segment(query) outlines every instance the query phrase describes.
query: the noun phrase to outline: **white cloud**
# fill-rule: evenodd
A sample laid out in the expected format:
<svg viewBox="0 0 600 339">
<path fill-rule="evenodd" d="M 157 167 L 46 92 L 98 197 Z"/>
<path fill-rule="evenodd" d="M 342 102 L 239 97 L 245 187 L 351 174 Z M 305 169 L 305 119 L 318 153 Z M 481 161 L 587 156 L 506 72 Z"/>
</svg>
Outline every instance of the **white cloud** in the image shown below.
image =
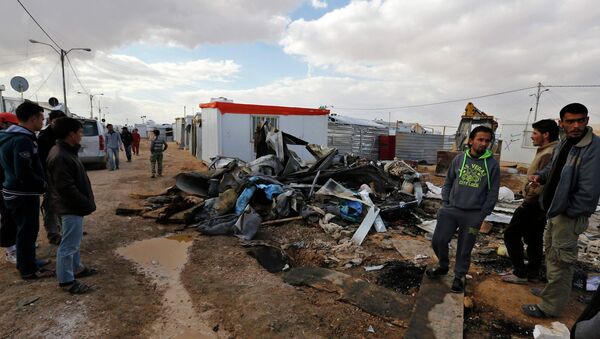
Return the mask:
<svg viewBox="0 0 600 339">
<path fill-rule="evenodd" d="M 311 0 L 311 5 L 315 8 L 322 9 L 327 7 L 327 2 L 322 0 Z"/>
<path fill-rule="evenodd" d="M 600 57 L 600 9 L 584 1 L 557 2 L 537 1 L 454 1 L 426 0 L 420 1 L 374 0 L 370 1 L 353 1 L 346 6 L 329 12 L 320 18 L 308 21 L 300 19 L 291 23 L 281 43 L 286 53 L 300 57 L 313 67 L 333 71 L 341 75 L 364 79 L 375 79 L 395 82 L 398 87 L 397 104 L 408 103 L 430 97 L 434 100 L 471 96 L 532 85 L 540 81 L 546 83 L 595 83 L 598 78 L 597 61 Z"/>
</svg>

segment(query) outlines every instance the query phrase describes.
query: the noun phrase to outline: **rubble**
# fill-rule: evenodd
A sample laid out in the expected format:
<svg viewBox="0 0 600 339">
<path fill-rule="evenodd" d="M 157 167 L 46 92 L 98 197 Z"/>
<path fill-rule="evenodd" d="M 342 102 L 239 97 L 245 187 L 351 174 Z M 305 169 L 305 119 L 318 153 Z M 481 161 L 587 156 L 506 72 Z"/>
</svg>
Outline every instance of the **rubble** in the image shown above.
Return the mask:
<svg viewBox="0 0 600 339">
<path fill-rule="evenodd" d="M 425 265 L 435 258 L 429 242 L 436 226 L 436 213 L 441 205 L 441 188 L 424 180 L 428 177 L 417 170 L 417 166 L 401 160 L 377 162 L 339 153 L 337 149 L 311 145 L 282 131 L 264 130 L 258 159 L 247 163 L 236 158 L 216 157 L 205 172 L 185 172 L 177 175 L 175 186 L 162 193 L 154 195 L 135 194 L 142 204 L 120 204 L 116 212 L 120 215 L 141 215 L 165 223 L 179 223 L 208 236 L 224 235 L 238 237 L 247 254 L 253 256 L 268 272 L 277 273 L 292 267 L 283 280 L 293 285 L 304 285 L 340 294 L 340 299 L 398 324 L 407 324 L 414 302 L 401 297 L 425 293 L 419 289 Z M 502 256 L 502 231 L 510 221 L 512 214 L 522 201 L 507 188 L 503 186 L 505 198 L 495 206 L 494 213 L 487 217 L 481 228 L 479 246 L 473 253 L 473 262 L 482 274 L 498 274 L 511 269 L 510 260 Z M 580 253 L 593 265 L 599 265 L 600 236 L 591 233 L 580 236 Z M 278 238 L 277 230 L 288 223 L 299 229 L 299 235 L 308 230 L 319 237 Z M 356 274 L 355 266 L 364 266 L 359 271 L 366 275 L 377 275 L 377 283 L 385 288 L 362 281 L 347 274 L 324 268 L 343 270 Z M 390 302 L 398 302 L 404 312 L 401 316 L 398 309 L 377 309 L 375 304 L 382 304 L 381 300 L 376 301 L 364 291 L 370 291 Z M 315 158 L 313 163 L 302 161 L 287 145 L 303 145 Z M 463 303 L 452 300 L 449 305 L 459 311 L 461 320 Z M 448 326 L 442 314 L 439 319 L 428 319 Z M 426 287 L 435 291 L 443 286 L 432 283 Z M 590 287 L 597 287 L 599 278 L 589 280 Z M 450 326 L 447 331 L 458 333 L 458 329 Z M 431 306 L 423 300 L 422 309 Z M 387 250 L 388 257 L 378 255 Z M 363 292 L 348 289 L 365 288 Z M 424 320 L 414 319 L 418 325 Z M 262 243 L 266 239 L 274 241 Z"/>
</svg>

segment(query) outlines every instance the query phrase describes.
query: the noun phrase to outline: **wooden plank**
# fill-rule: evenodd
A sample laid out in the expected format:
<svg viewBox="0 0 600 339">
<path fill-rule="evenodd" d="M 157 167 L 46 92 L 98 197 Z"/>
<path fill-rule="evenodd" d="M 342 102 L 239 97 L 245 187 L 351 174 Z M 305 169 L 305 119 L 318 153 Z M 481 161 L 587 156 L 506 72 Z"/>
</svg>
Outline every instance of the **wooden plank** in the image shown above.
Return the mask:
<svg viewBox="0 0 600 339">
<path fill-rule="evenodd" d="M 464 304 L 464 293 L 450 293 L 452 277 L 448 276 L 438 279 L 430 279 L 424 275 L 417 298 L 414 311 L 404 338 L 409 339 L 428 339 L 439 338 L 450 339 L 455 338 L 459 339 L 463 338 Z"/>
<path fill-rule="evenodd" d="M 292 269 L 284 275 L 284 281 L 290 285 L 299 286 L 309 286 L 316 289 L 328 292 L 338 293 L 340 296 L 339 300 L 353 305 L 370 314 L 381 317 L 396 325 L 406 327 L 414 304 L 412 297 L 400 294 L 388 289 L 351 276 L 340 272 L 318 267 L 298 267 Z"/>
</svg>

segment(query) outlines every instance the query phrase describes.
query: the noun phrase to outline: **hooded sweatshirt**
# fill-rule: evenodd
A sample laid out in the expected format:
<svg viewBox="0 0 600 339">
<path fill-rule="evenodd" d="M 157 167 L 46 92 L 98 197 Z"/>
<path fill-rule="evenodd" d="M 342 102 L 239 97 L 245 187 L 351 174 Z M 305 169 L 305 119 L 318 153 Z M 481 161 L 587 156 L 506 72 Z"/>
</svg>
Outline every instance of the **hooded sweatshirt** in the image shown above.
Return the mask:
<svg viewBox="0 0 600 339">
<path fill-rule="evenodd" d="M 485 216 L 490 215 L 497 201 L 500 183 L 500 172 L 498 163 L 492 156 L 492 152 L 488 150 L 478 158 L 473 158 L 470 154 L 469 148 L 466 151 L 458 154 L 451 162 L 442 191 L 442 198 L 445 206 L 453 207 L 464 210 L 479 210 Z"/>
<path fill-rule="evenodd" d="M 46 185 L 44 173 L 38 152 L 37 139 L 33 132 L 19 125 L 14 125 L 0 132 L 0 165 L 4 170 L 5 178 L 3 184 L 3 193 L 7 196 L 21 196 L 40 195 L 45 192 Z"/>
</svg>

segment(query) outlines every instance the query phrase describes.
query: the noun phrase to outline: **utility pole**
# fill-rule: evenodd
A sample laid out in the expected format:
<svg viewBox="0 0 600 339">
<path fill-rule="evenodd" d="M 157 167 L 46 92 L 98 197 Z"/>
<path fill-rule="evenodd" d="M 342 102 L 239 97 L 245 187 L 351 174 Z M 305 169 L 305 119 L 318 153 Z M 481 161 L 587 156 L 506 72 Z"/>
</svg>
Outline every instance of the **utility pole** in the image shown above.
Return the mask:
<svg viewBox="0 0 600 339">
<path fill-rule="evenodd" d="M 536 96 L 536 102 L 535 106 L 534 117 L 533 122 L 537 121 L 537 115 L 540 97 L 543 92 L 550 91 L 547 88 L 543 90 L 541 90 L 542 86 L 541 82 L 538 82 L 537 89 L 537 93 L 529 95 L 532 96 Z"/>
</svg>

